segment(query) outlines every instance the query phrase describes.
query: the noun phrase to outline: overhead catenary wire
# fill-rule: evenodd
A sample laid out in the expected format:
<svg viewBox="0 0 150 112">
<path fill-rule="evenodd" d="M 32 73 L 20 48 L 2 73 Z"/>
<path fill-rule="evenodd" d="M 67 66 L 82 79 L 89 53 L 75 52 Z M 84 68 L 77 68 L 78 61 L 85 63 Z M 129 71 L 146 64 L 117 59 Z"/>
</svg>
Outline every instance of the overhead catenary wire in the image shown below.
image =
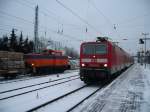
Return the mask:
<svg viewBox="0 0 150 112">
<path fill-rule="evenodd" d="M 28 7 L 34 10 L 34 7 L 24 2 L 25 0 L 23 2 L 19 0 L 15 1 L 15 2 L 27 7 Z"/>
<path fill-rule="evenodd" d="M 65 23 L 61 21 L 60 17 L 57 16 L 55 13 L 45 8 L 44 9 L 39 10 L 40 13 L 42 13 L 45 17 L 50 17 L 50 19 L 54 20 L 57 24 L 64 24 L 65 26 L 70 26 L 74 28 L 75 27 L 76 29 L 81 30 L 83 28 L 74 24 L 70 24 L 70 23 Z M 26 2 L 27 4 L 25 4 L 18 0 L 19 2 L 16 2 L 24 6 L 28 7 L 34 10 L 34 7 L 31 6 L 34 5 L 35 7 L 36 3 L 32 3 L 31 1 L 28 1 L 28 0 L 24 0 L 24 2 Z M 46 20 L 51 21 L 49 19 Z M 27 4 L 29 4 L 27 5 Z M 33 4 L 31 5 L 31 4 Z M 41 10 L 43 10 L 41 11 Z M 52 15 L 54 15 L 52 16 Z M 53 17 L 53 16 L 55 16 Z"/>
<path fill-rule="evenodd" d="M 48 10 L 46 11 L 50 13 L 48 14 L 43 11 L 40 12 L 44 14 L 44 16 L 48 16 L 52 18 L 53 17 L 49 14 L 52 14 L 56 16 L 56 14 L 50 11 L 45 8 L 45 10 Z M 60 22 L 60 20 L 54 18 L 52 19 L 56 21 L 60 24 L 61 23 L 62 24 L 64 24 Z M 57 33 L 60 34 L 62 35 L 63 31 L 63 29 L 58 33 L 58 30 Z M 71 37 L 71 38 L 73 37 L 66 34 L 63 34 L 67 37 Z M 24 0 L 28 3 L 32 3 L 27 0 Z M 78 41 L 82 41 L 83 40 L 75 39 Z M 69 24 L 67 25 L 73 26 L 75 25 Z M 56 33 L 56 32 L 51 30 L 51 31 Z M 32 8 L 30 6 L 27 7 Z M 32 9 L 34 9 L 33 7 Z M 43 25 L 42 27 L 44 27 Z M 23 5 L 23 4 L 22 3 L 22 5 Z M 26 4 L 26 6 L 27 6 L 27 5 Z M 66 24 L 65 23 L 65 25 L 66 25 Z M 75 37 L 74 36 L 74 38 L 75 38 Z"/>
<path fill-rule="evenodd" d="M 1 13 L 8 16 L 12 17 L 25 22 L 30 24 L 34 25 L 34 23 L 30 21 L 20 17 L 12 15 L 12 14 L 7 13 L 3 11 L 0 11 L 0 13 Z M 71 36 L 67 34 L 62 33 L 58 33 L 57 31 L 50 29 L 52 28 L 47 28 L 48 30 L 56 34 L 61 35 L 67 38 L 77 40 L 75 41 L 80 41 L 81 42 L 83 40 L 80 40 L 75 37 Z M 45 28 L 45 26 L 40 25 L 40 27 Z"/>
<path fill-rule="evenodd" d="M 58 18 L 55 16 L 57 16 L 55 13 L 45 8 L 42 10 L 43 9 L 39 10 L 41 14 L 42 13 L 44 16 L 49 17 L 53 20 L 57 22 L 59 24 L 64 24 L 65 26 L 66 28 L 66 26 L 71 27 L 74 29 L 74 28 L 78 30 L 82 30 L 84 32 L 82 29 L 85 29 L 80 26 L 74 24 L 66 23 L 62 22 L 64 23 L 61 22 L 60 17 Z M 35 6 L 37 4 L 35 2 L 33 3 L 32 4 L 33 0 L 32 2 L 27 0 L 24 0 L 24 2 L 25 2 L 29 5 L 23 5 L 25 4 L 20 2 L 18 3 L 24 6 L 28 7 L 34 10 L 35 9 L 31 6 Z M 91 32 L 87 32 L 89 36 L 90 35 L 92 38 L 93 36 L 89 33 Z M 57 34 L 59 32 L 60 33 L 59 29 L 60 30 L 58 27 Z M 53 16 L 54 14 L 55 18 L 52 16 L 52 14 Z M 46 20 L 51 21 L 49 19 Z M 86 28 L 88 31 L 87 27 Z M 62 28 L 61 31 L 63 30 Z M 45 30 L 44 32 L 46 32 Z"/>
<path fill-rule="evenodd" d="M 46 11 L 45 10 L 48 12 L 53 15 L 57 16 L 59 15 L 57 15 L 53 12 L 45 8 L 43 9 L 46 9 L 42 11 Z M 35 1 L 34 3 L 32 3 L 33 1 L 32 2 L 28 0 L 23 0 L 26 2 L 31 5 L 31 4 L 36 5 Z"/>
<path fill-rule="evenodd" d="M 32 6 L 30 3 L 32 2 L 29 2 L 30 1 L 24 0 L 24 2 L 26 2 L 27 4 L 24 3 L 20 1 L 19 0 L 15 1 L 17 3 L 21 4 L 21 5 L 28 7 L 28 8 L 31 8 L 34 12 L 35 8 L 34 7 L 36 4 L 34 4 L 34 6 Z M 55 18 L 49 14 L 45 12 L 44 10 L 39 10 L 40 13 L 42 13 L 44 16 L 49 16 L 51 20 L 51 19 L 57 22 L 57 23 L 60 23 L 60 20 L 57 19 L 57 18 Z M 53 14 L 52 12 L 51 14 Z M 28 5 L 27 4 L 28 4 Z"/>
<path fill-rule="evenodd" d="M 13 15 L 3 11 L 0 11 L 0 13 L 6 15 L 10 17 L 13 17 L 20 20 L 24 21 L 28 23 L 34 24 L 34 22 L 30 21 L 20 17 Z"/>
<path fill-rule="evenodd" d="M 65 34 L 61 35 L 63 34 L 57 34 L 59 35 L 65 36 L 65 37 L 69 39 L 74 38 L 75 38 L 75 37 Z M 0 28 L 0 30 L 8 32 L 11 32 L 11 30 L 8 30 Z M 52 31 L 51 32 L 55 33 L 56 35 L 57 33 L 58 32 L 51 29 L 48 29 Z M 76 41 L 80 41 L 80 42 L 84 40 L 75 39 Z M 19 26 L 13 26 L 13 29 L 15 27 L 16 28 Z M 40 31 L 38 32 L 42 32 L 44 31 Z M 6 24 L 6 26 L 7 26 L 7 25 Z M 1 26 L 0 25 L 0 27 L 1 27 Z M 4 26 L 3 25 L 3 27 L 4 27 Z"/>
<path fill-rule="evenodd" d="M 44 7 L 44 8 L 42 7 L 42 9 L 39 10 L 41 14 L 42 13 L 44 16 L 50 17 L 52 19 L 57 22 L 58 24 L 63 24 L 68 26 L 72 26 L 72 27 L 80 27 L 74 24 L 64 23 L 64 22 L 62 22 L 60 17 L 58 17 L 58 15 L 56 15 L 55 13 L 51 11 Z M 32 3 L 35 7 L 36 3 L 33 3 L 31 1 L 28 1 L 28 0 L 23 0 L 26 2 L 31 6 Z M 52 16 L 52 15 L 54 15 Z M 33 8 L 34 9 L 34 8 Z M 41 10 L 42 10 L 42 11 Z M 54 16 L 54 17 L 53 16 Z M 48 19 L 49 20 L 49 19 Z"/>
<path fill-rule="evenodd" d="M 30 30 L 30 32 L 32 28 L 28 26 L 27 25 L 28 28 L 23 27 L 23 26 L 14 25 L 10 25 L 2 24 L 4 25 L 0 25 L 0 27 L 4 28 L 3 27 L 11 28 L 15 28 L 15 29 L 19 28 L 21 30 L 26 29 Z M 43 30 L 39 30 L 42 32 L 43 32 Z M 31 29 L 29 29 L 29 28 L 30 28 Z"/>
<path fill-rule="evenodd" d="M 96 32 L 99 34 L 100 34 L 100 32 L 92 25 L 87 22 L 87 21 L 82 18 L 70 8 L 69 7 L 65 5 L 61 2 L 58 0 L 56 0 L 57 3 L 61 5 L 61 6 L 67 10 L 81 21 L 86 24 Z M 101 31 L 101 35 L 102 33 Z"/>
<path fill-rule="evenodd" d="M 43 9 L 40 10 L 41 13 L 44 14 L 45 16 L 48 16 L 53 19 L 54 21 L 57 21 L 58 23 L 61 23 L 59 18 L 58 15 L 55 14 L 56 14 L 49 10 L 44 7 Z M 31 7 L 31 3 L 34 6 L 38 4 L 34 2 L 34 3 L 32 3 L 33 1 L 32 2 L 28 0 L 24 0 L 24 2 L 28 3 L 28 5 L 30 5 L 29 7 Z M 53 16 L 51 16 L 52 14 Z M 55 16 L 55 18 L 53 16 Z M 41 10 L 43 10 L 41 11 Z M 34 8 L 33 9 L 34 9 Z M 56 17 L 57 16 L 57 17 Z"/>
<path fill-rule="evenodd" d="M 108 24 L 112 27 L 113 27 L 113 24 L 109 18 L 105 16 L 103 12 L 98 8 L 96 7 L 95 3 L 90 0 L 88 0 L 89 2 L 90 4 L 91 2 L 91 6 L 95 8 L 99 15 L 104 17 Z"/>
<path fill-rule="evenodd" d="M 26 23 L 34 25 L 33 24 L 35 23 L 33 21 L 27 20 L 21 17 L 15 16 L 6 12 L 2 11 L 0 13 L 10 17 L 12 17 L 18 20 L 20 20 Z M 80 41 L 80 42 L 84 40 L 78 39 L 76 38 L 67 34 L 64 34 L 64 35 L 61 33 L 59 33 L 51 29 L 51 31 L 50 28 L 46 28 L 50 30 L 50 31 L 56 34 L 57 33 L 59 35 L 63 36 L 67 38 L 77 40 L 75 41 Z M 67 24 L 70 26 L 76 27 L 78 25 Z M 32 6 L 26 5 L 25 6 L 30 8 L 33 9 L 35 8 L 30 7 Z M 22 5 L 25 3 L 17 2 Z M 44 27 L 45 29 L 45 26 L 42 26 L 42 29 Z M 63 33 L 64 33 L 64 32 L 63 31 Z"/>
<path fill-rule="evenodd" d="M 130 18 L 126 20 L 120 21 L 122 22 L 116 23 L 119 25 L 123 25 L 127 23 L 128 23 L 141 19 L 143 19 L 143 17 L 150 16 L 150 13 L 144 13 L 146 14 L 136 16 L 132 18 Z"/>
<path fill-rule="evenodd" d="M 5 29 L 0 28 L 0 30 L 8 32 L 10 31 Z"/>
<path fill-rule="evenodd" d="M 105 15 L 100 9 L 96 7 L 95 3 L 90 0 L 88 0 L 91 4 L 92 7 L 95 8 L 99 15 L 104 17 L 108 24 L 111 28 L 111 30 L 112 28 L 114 32 L 115 30 L 115 33 L 119 36 L 117 37 L 121 37 L 119 33 L 118 34 L 118 29 L 115 23 L 114 25 L 111 20 L 106 16 Z"/>
</svg>

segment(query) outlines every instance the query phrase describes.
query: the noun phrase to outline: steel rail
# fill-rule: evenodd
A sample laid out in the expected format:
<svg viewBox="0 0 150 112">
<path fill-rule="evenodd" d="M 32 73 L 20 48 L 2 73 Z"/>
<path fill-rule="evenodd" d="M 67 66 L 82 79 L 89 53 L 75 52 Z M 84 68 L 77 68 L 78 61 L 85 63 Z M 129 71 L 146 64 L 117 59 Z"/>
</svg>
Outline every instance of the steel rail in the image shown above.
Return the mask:
<svg viewBox="0 0 150 112">
<path fill-rule="evenodd" d="M 61 80 L 66 79 L 73 77 L 79 76 L 80 75 L 76 75 L 72 76 L 63 78 L 50 81 L 42 82 L 43 83 L 34 84 L 27 86 L 19 87 L 21 88 L 12 89 L 0 92 L 0 94 L 6 93 L 9 92 L 18 90 L 31 87 L 44 84 L 53 82 Z"/>
<path fill-rule="evenodd" d="M 65 81 L 51 85 L 43 87 L 36 89 L 35 89 L 28 91 L 24 92 L 14 95 L 2 98 L 0 100 L 3 100 L 11 98 L 25 94 L 33 92 L 39 90 L 47 88 L 61 84 L 69 82 L 74 80 L 79 79 L 79 78 L 80 77 L 76 78 Z"/>
<path fill-rule="evenodd" d="M 25 112 L 29 112 L 36 111 L 36 110 L 41 108 L 45 106 L 54 102 L 63 98 L 67 96 L 80 90 L 88 86 L 89 85 L 85 85 L 81 87 L 70 92 L 58 97 L 54 99 L 44 103 L 31 109 Z"/>
<path fill-rule="evenodd" d="M 89 95 L 83 99 L 78 103 L 70 108 L 71 109 L 69 109 L 65 112 L 70 112 L 71 111 L 79 105 L 89 98 L 93 95 L 97 93 L 101 88 L 102 87 L 99 88 Z"/>
</svg>

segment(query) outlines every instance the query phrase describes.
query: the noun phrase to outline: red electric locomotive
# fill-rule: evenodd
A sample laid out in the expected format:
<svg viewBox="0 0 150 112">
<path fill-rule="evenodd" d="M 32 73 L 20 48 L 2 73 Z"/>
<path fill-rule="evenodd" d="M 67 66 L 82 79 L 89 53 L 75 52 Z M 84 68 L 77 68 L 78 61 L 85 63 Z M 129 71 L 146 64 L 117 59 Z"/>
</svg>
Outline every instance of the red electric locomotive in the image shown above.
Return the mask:
<svg viewBox="0 0 150 112">
<path fill-rule="evenodd" d="M 97 38 L 99 39 L 95 42 L 85 42 L 81 44 L 80 53 L 80 76 L 81 80 L 85 82 L 85 83 L 91 81 L 97 81 L 95 80 L 101 81 L 109 79 L 115 74 L 120 71 L 128 67 L 132 64 L 133 64 L 133 58 L 131 58 L 131 56 L 122 49 L 115 44 L 108 40 L 108 38 L 100 37 Z"/>
<path fill-rule="evenodd" d="M 67 56 L 63 56 L 61 51 L 51 50 L 44 50 L 43 52 L 39 54 L 37 53 L 26 54 L 24 57 L 25 59 L 25 63 L 27 67 L 28 68 L 34 73 L 42 73 L 46 72 L 51 73 L 58 72 L 62 72 L 67 69 L 69 65 L 69 61 Z"/>
</svg>

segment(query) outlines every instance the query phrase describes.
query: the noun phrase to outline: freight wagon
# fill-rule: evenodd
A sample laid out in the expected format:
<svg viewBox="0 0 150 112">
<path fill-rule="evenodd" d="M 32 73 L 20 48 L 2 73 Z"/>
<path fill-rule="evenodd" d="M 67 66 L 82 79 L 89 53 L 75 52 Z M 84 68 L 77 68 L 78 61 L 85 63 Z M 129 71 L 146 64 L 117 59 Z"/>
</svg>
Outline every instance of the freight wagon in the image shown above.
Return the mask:
<svg viewBox="0 0 150 112">
<path fill-rule="evenodd" d="M 0 76 L 2 76 L 6 78 L 10 78 L 8 77 L 12 78 L 16 77 L 19 73 L 20 74 L 24 73 L 25 66 L 24 64 L 23 55 L 24 55 L 23 53 L 13 52 L 4 51 L 0 51 Z"/>
</svg>

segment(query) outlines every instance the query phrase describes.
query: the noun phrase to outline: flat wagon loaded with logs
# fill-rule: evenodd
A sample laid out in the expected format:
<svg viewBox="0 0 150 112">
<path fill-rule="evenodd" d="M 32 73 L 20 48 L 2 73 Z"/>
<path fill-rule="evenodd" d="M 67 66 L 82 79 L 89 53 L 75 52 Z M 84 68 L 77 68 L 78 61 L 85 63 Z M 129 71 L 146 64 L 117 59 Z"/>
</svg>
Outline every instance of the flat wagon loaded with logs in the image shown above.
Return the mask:
<svg viewBox="0 0 150 112">
<path fill-rule="evenodd" d="M 4 51 L 0 51 L 0 76 L 2 76 L 6 78 L 14 78 L 19 74 L 23 73 L 25 68 L 24 60 L 23 58 L 24 54 L 22 53 L 14 52 Z"/>
</svg>

